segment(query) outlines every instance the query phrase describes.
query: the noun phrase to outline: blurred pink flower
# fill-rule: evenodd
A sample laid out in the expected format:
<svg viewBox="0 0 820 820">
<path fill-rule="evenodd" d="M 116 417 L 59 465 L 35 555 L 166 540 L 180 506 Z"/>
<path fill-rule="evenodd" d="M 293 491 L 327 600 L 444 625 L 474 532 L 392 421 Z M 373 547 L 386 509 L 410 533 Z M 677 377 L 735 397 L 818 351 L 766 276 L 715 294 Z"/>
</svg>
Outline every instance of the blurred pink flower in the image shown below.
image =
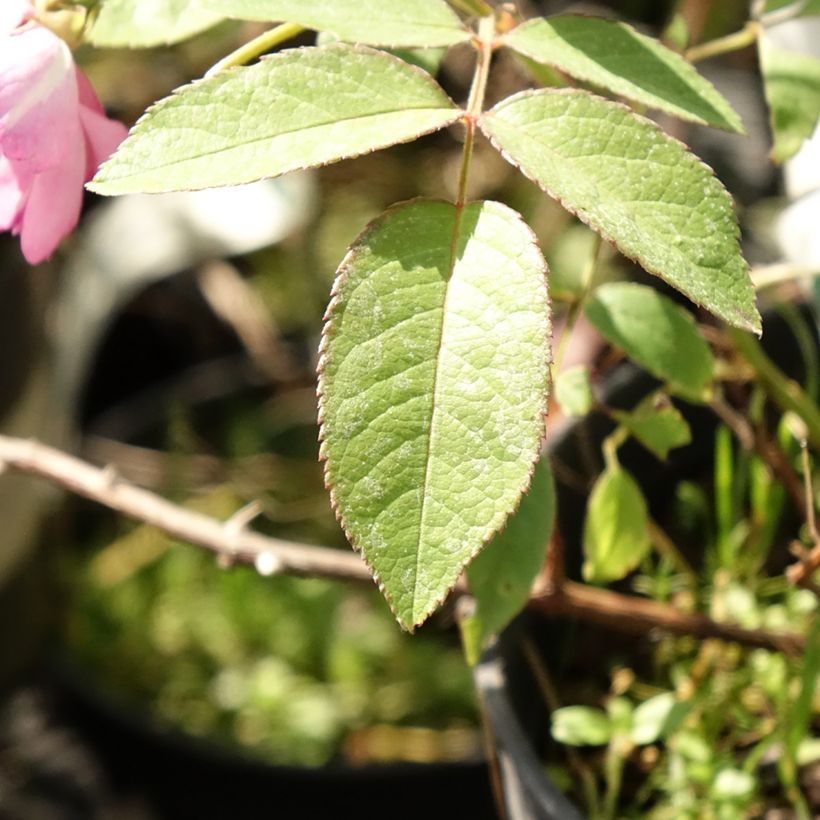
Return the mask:
<svg viewBox="0 0 820 820">
<path fill-rule="evenodd" d="M 84 182 L 91 178 L 100 164 L 114 151 L 127 132 L 123 125 L 106 117 L 95 93 L 87 79 L 75 66 L 68 46 L 52 32 L 34 21 L 34 9 L 27 0 L 0 0 L 0 230 L 20 235 L 23 254 L 29 263 L 36 264 L 49 257 L 59 243 L 76 226 L 81 208 Z"/>
</svg>

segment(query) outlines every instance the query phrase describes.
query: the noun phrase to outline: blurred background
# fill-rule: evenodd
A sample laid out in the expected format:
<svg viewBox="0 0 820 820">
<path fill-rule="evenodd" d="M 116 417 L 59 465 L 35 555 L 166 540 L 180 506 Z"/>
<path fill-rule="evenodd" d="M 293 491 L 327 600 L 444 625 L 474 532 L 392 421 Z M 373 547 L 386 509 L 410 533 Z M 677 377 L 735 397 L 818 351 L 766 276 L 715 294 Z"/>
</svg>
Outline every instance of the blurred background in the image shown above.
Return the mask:
<svg viewBox="0 0 820 820">
<path fill-rule="evenodd" d="M 252 817 L 268 814 L 264 783 L 304 791 L 340 788 L 352 802 L 396 788 L 452 790 L 454 808 L 493 818 L 472 681 L 447 608 L 412 638 L 399 630 L 378 592 L 327 581 L 261 577 L 247 568 L 221 569 L 210 556 L 34 480 L 0 476 L 0 686 L 0 817 L 18 820 L 77 818 Z M 453 197 L 457 183 L 461 133 L 457 127 L 374 155 L 237 189 L 88 201 L 80 228 L 49 264 L 28 270 L 12 237 L 0 237 L 0 431 L 54 443 L 182 504 L 223 519 L 255 499 L 263 510 L 253 527 L 279 537 L 347 549 L 324 490 L 318 454 L 314 368 L 323 313 L 337 265 L 355 236 L 389 204 L 414 197 Z M 820 159 L 805 151 L 784 175 L 769 161 L 770 137 L 754 48 L 705 62 L 700 68 L 740 112 L 749 134 L 743 137 L 662 118 L 662 125 L 707 161 L 736 198 L 746 256 L 754 267 L 782 262 L 817 269 Z M 136 52 L 82 48 L 77 55 L 109 112 L 130 125 L 152 103 L 264 29 L 250 24 L 224 23 L 176 46 Z M 533 226 L 550 265 L 557 334 L 592 246 L 593 235 L 510 167 L 482 140 L 477 144 L 469 195 L 506 201 Z M 610 3 L 522 2 L 523 16 L 571 11 L 614 14 L 659 37 L 676 12 L 686 20 L 692 43 L 739 30 L 749 15 L 746 0 L 614 0 Z M 523 87 L 561 80 L 503 51 L 494 62 L 488 105 Z M 467 45 L 446 55 L 414 54 L 458 102 L 466 98 L 474 60 Z M 563 364 L 595 360 L 597 341 L 581 320 Z M 208 772 L 221 787 L 238 783 L 230 802 L 196 801 L 191 791 L 208 783 Z M 609 248 L 603 254 L 599 276 L 616 278 L 637 274 Z M 385 779 L 384 763 L 400 778 L 413 778 L 422 763 L 426 786 Z M 805 30 L 794 35 L 816 46 L 820 38 Z M 313 780 L 316 766 L 330 775 Z"/>
</svg>

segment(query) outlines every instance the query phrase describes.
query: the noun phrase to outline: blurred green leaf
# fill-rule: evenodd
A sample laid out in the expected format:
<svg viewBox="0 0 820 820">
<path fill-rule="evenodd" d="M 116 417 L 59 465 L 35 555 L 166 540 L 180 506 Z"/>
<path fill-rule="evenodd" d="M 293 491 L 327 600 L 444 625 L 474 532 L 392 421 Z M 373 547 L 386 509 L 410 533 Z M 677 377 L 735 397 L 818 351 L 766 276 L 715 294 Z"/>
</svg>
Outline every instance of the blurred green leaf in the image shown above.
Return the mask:
<svg viewBox="0 0 820 820">
<path fill-rule="evenodd" d="M 711 790 L 711 796 L 717 801 L 733 801 L 744 800 L 752 796 L 756 787 L 755 778 L 750 774 L 736 768 L 723 768 L 717 772 Z"/>
<path fill-rule="evenodd" d="M 666 692 L 651 698 L 640 704 L 634 711 L 630 736 L 632 741 L 637 745 L 647 745 L 652 744 L 676 731 L 690 709 L 690 704 L 677 699 L 674 693 Z"/>
<path fill-rule="evenodd" d="M 631 731 L 634 714 L 634 709 L 630 700 L 622 696 L 617 696 L 609 699 L 606 704 L 606 710 L 609 717 L 613 730 L 613 734 L 628 735 Z"/>
<path fill-rule="evenodd" d="M 713 125 L 730 131 L 743 132 L 742 122 L 725 98 L 682 57 L 655 39 L 641 34 L 625 23 L 590 16 L 567 15 L 528 20 L 503 37 L 505 44 L 533 59 L 541 61 L 574 77 L 639 103 L 694 122 Z"/>
<path fill-rule="evenodd" d="M 592 407 L 593 398 L 588 369 L 583 364 L 560 372 L 555 379 L 555 396 L 564 414 L 571 417 L 586 415 Z"/>
<path fill-rule="evenodd" d="M 547 245 L 545 252 L 549 265 L 549 289 L 552 300 L 577 301 L 582 297 L 589 285 L 588 280 L 589 262 L 597 252 L 601 238 L 583 224 L 567 224 L 554 240 Z M 595 272 L 600 274 L 605 266 L 596 258 Z"/>
<path fill-rule="evenodd" d="M 647 532 L 648 514 L 645 500 L 639 487 L 632 477 L 618 465 L 614 464 L 607 467 L 595 484 L 590 497 L 584 526 L 583 545 L 585 559 L 582 570 L 585 580 L 594 583 L 604 583 L 621 579 L 639 564 L 650 547 L 650 540 Z"/>
<path fill-rule="evenodd" d="M 410 64 L 421 68 L 432 76 L 434 76 L 438 73 L 447 50 L 440 48 L 407 48 L 405 49 L 393 49 L 392 52 L 395 56 Z"/>
<path fill-rule="evenodd" d="M 405 62 L 422 69 L 432 76 L 437 74 L 446 53 L 446 48 L 392 48 L 387 51 Z M 341 41 L 338 36 L 329 31 L 320 31 L 316 38 L 316 46 L 323 46 Z"/>
<path fill-rule="evenodd" d="M 542 566 L 554 523 L 555 509 L 555 492 L 552 474 L 547 460 L 543 458 L 535 468 L 530 489 L 523 497 L 517 511 L 511 515 L 503 530 L 484 548 L 467 568 L 467 578 L 477 609 L 470 619 L 473 623 L 467 628 L 465 649 L 469 663 L 475 664 L 483 646 L 491 636 L 500 632 L 527 602 L 533 582 Z"/>
<path fill-rule="evenodd" d="M 613 414 L 617 421 L 629 430 L 632 435 L 661 460 L 665 460 L 670 450 L 691 443 L 691 431 L 685 419 L 668 399 L 664 401 L 656 396 L 651 396 L 630 412 L 615 410 Z"/>
<path fill-rule="evenodd" d="M 198 0 L 104 0 L 88 37 L 95 46 L 140 48 L 171 44 L 188 38 L 214 25 L 224 16 L 204 10 Z"/>
<path fill-rule="evenodd" d="M 601 709 L 579 706 L 570 706 L 557 709 L 552 714 L 552 726 L 551 730 L 553 738 L 559 742 L 572 746 L 599 745 L 606 745 L 611 738 L 612 728 L 608 715 Z"/>
<path fill-rule="evenodd" d="M 804 766 L 816 763 L 820 761 L 820 737 L 807 737 L 798 745 L 796 757 L 798 765 Z"/>
<path fill-rule="evenodd" d="M 402 0 L 398 2 L 385 2 L 381 0 L 256 0 L 198 0 L 204 8 L 227 17 L 270 22 L 289 22 L 320 31 L 330 31 L 345 41 L 381 46 L 412 47 L 447 46 L 470 39 L 470 35 L 456 14 L 444 0 Z"/>
<path fill-rule="evenodd" d="M 609 283 L 597 288 L 588 302 L 585 310 L 587 318 L 609 343 L 622 350 L 631 358 L 678 393 L 692 400 L 703 401 L 707 396 L 714 374 L 714 359 L 709 347 L 700 335 L 690 314 L 667 297 L 648 287 L 633 283 Z"/>
<path fill-rule="evenodd" d="M 760 65 L 764 83 L 765 96 L 769 107 L 771 127 L 774 139 L 771 155 L 775 162 L 782 163 L 797 153 L 802 144 L 812 133 L 820 116 L 820 59 L 785 49 L 775 44 L 764 31 L 758 39 Z"/>
</svg>

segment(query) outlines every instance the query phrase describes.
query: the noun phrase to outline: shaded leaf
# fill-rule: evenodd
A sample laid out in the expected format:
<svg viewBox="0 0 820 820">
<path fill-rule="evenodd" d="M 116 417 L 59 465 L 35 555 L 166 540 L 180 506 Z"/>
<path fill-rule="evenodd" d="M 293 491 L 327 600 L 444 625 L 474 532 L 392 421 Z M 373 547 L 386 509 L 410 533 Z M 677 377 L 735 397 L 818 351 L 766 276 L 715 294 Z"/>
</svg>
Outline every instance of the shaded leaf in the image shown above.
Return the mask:
<svg viewBox="0 0 820 820">
<path fill-rule="evenodd" d="M 600 238 L 585 225 L 574 222 L 562 228 L 558 235 L 548 243 L 546 253 L 550 271 L 549 286 L 551 299 L 557 300 L 577 302 L 584 298 L 591 285 L 591 266 L 594 265 L 594 277 L 605 279 L 609 273 L 606 255 L 599 252 Z"/>
<path fill-rule="evenodd" d="M 613 732 L 609 717 L 603 710 L 590 707 L 578 706 L 569 706 L 556 709 L 552 714 L 552 726 L 551 730 L 553 738 L 559 742 L 573 746 L 596 745 L 607 745 Z"/>
<path fill-rule="evenodd" d="M 373 223 L 352 247 L 340 269 L 324 329 L 319 384 L 325 473 L 334 506 L 352 543 L 362 551 L 400 622 L 409 628 L 423 621 L 450 590 L 464 566 L 500 528 L 528 485 L 543 433 L 547 394 L 550 326 L 544 262 L 533 236 L 517 214 L 497 202 L 472 203 L 460 209 L 446 202 L 419 201 L 396 206 Z"/>
<path fill-rule="evenodd" d="M 536 467 L 530 489 L 522 499 L 519 508 L 509 519 L 506 525 L 478 555 L 467 569 L 467 579 L 476 604 L 476 611 L 471 617 L 472 623 L 463 634 L 468 663 L 476 663 L 481 650 L 488 639 L 502 630 L 527 602 L 534 581 L 543 563 L 554 522 L 555 508 L 555 490 L 549 463 L 543 458 Z"/>
<path fill-rule="evenodd" d="M 684 119 L 739 132 L 744 130 L 740 118 L 721 94 L 684 59 L 655 39 L 641 34 L 625 23 L 601 18 L 575 15 L 530 19 L 503 37 L 504 43 L 528 57 L 550 65 L 574 77 L 646 106 L 661 110 Z"/>
<path fill-rule="evenodd" d="M 412 47 L 446 46 L 467 40 L 471 36 L 455 13 L 444 0 L 402 0 L 398 2 L 386 2 L 380 0 L 266 0 L 199 0 L 204 7 L 223 16 L 241 19 L 277 22 L 292 22 L 311 29 L 331 32 L 344 41 L 383 46 Z"/>
<path fill-rule="evenodd" d="M 222 15 L 204 10 L 198 0 L 105 0 L 87 38 L 98 47 L 150 47 L 178 42 L 209 28 L 222 19 Z"/>
<path fill-rule="evenodd" d="M 555 396 L 565 415 L 570 416 L 582 416 L 588 413 L 593 403 L 593 398 L 588 369 L 583 364 L 561 372 L 556 376 L 555 389 Z"/>
<path fill-rule="evenodd" d="M 773 141 L 771 156 L 775 162 L 782 163 L 797 153 L 804 140 L 811 136 L 820 116 L 820 59 L 783 48 L 775 44 L 764 31 L 758 39 L 760 64 L 764 83 L 764 90 L 769 110 Z"/>
<path fill-rule="evenodd" d="M 646 503 L 639 487 L 632 477 L 616 463 L 607 467 L 597 481 L 591 493 L 584 526 L 583 545 L 585 558 L 582 571 L 585 580 L 595 583 L 605 583 L 621 579 L 637 566 L 646 554 L 650 545 L 647 529 L 648 517 Z"/>
<path fill-rule="evenodd" d="M 317 166 L 410 140 L 450 124 L 462 115 L 429 75 L 384 52 L 358 46 L 337 44 L 319 48 L 290 49 L 277 53 L 252 66 L 233 69 L 183 87 L 148 110 L 110 160 L 103 165 L 88 188 L 102 194 L 167 191 L 239 184 L 311 166 Z"/>
<path fill-rule="evenodd" d="M 691 443 L 691 432 L 689 426 L 678 410 L 667 400 L 659 405 L 657 397 L 651 396 L 631 412 L 615 410 L 613 414 L 617 421 L 625 427 L 632 435 L 661 460 L 665 460 L 670 450 Z"/>
<path fill-rule="evenodd" d="M 438 73 L 447 50 L 440 48 L 406 48 L 404 49 L 395 49 L 391 52 L 397 57 L 410 64 L 421 68 L 432 76 L 434 76 Z"/>
<path fill-rule="evenodd" d="M 571 211 L 641 265 L 729 323 L 759 332 L 760 318 L 756 310 L 754 290 L 738 245 L 739 231 L 730 196 L 708 168 L 678 142 L 665 134 L 653 123 L 634 114 L 626 107 L 574 89 L 545 89 L 520 93 L 503 101 L 481 118 L 481 127 L 506 158 Z"/>
<path fill-rule="evenodd" d="M 586 317 L 608 342 L 623 351 L 636 362 L 658 378 L 664 381 L 675 391 L 693 400 L 702 400 L 706 397 L 714 375 L 714 358 L 708 345 L 700 335 L 693 319 L 687 311 L 650 287 L 633 283 L 608 283 L 596 289 L 585 308 Z"/>
<path fill-rule="evenodd" d="M 387 51 L 405 62 L 422 69 L 432 76 L 437 74 L 446 53 L 446 48 L 394 48 Z M 323 46 L 342 41 L 338 36 L 328 31 L 320 31 L 316 38 L 316 46 Z"/>
</svg>

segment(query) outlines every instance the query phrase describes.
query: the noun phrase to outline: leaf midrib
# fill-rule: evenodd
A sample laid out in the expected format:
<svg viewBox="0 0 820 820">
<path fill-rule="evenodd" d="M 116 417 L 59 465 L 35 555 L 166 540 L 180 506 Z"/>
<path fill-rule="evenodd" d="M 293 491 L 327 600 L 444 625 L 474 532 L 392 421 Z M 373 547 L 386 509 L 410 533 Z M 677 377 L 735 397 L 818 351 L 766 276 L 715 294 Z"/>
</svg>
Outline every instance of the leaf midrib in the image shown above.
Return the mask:
<svg viewBox="0 0 820 820">
<path fill-rule="evenodd" d="M 551 155 L 554 162 L 561 161 L 575 166 L 576 157 L 562 154 L 551 146 L 544 143 L 529 134 L 523 127 L 497 116 L 497 120 L 514 129 L 520 135 Z M 640 226 L 635 220 L 634 215 L 629 212 L 629 201 L 613 194 L 612 189 L 604 181 L 603 185 L 596 182 L 596 189 L 610 195 L 610 204 L 613 202 L 619 205 L 619 210 L 634 226 L 636 230 L 640 231 Z M 608 228 L 604 227 L 601 220 L 596 217 L 595 221 L 601 225 L 600 231 L 607 238 L 621 246 L 627 247 L 623 240 L 614 238 Z M 537 185 L 563 204 L 565 197 L 559 194 L 546 184 L 534 179 Z M 682 251 L 673 246 L 668 249 L 683 263 L 685 267 L 689 267 L 690 261 Z M 726 265 L 714 266 L 705 265 L 698 262 L 696 268 L 702 271 L 721 271 L 725 270 Z M 639 218 L 654 226 L 658 225 L 653 219 L 645 214 L 641 214 Z M 688 295 L 689 286 L 678 282 L 676 286 Z M 666 203 L 662 200 L 655 200 L 654 204 L 661 206 L 668 204 L 675 205 L 675 203 Z M 646 254 L 629 246 L 630 253 L 639 253 L 642 257 Z M 523 169 L 523 165 L 515 159 L 514 164 Z M 649 204 L 650 200 L 639 200 L 642 205 Z M 628 158 L 636 161 L 651 162 L 637 158 Z M 589 208 L 585 207 L 583 212 L 590 214 Z M 602 196 L 601 201 L 606 200 Z"/>
<path fill-rule="evenodd" d="M 461 236 L 461 230 L 464 206 L 456 205 L 453 232 L 448 263 L 445 293 L 442 308 L 442 313 L 431 397 L 430 429 L 428 435 L 424 478 L 422 484 L 421 507 L 419 519 L 419 528 L 416 546 L 416 564 L 413 580 L 413 589 L 411 609 L 413 624 L 417 622 L 418 617 L 417 606 L 417 599 L 422 562 L 421 561 L 422 544 L 427 510 L 428 487 L 433 456 L 433 442 L 436 429 L 436 420 L 440 416 L 438 395 L 442 357 L 447 320 L 452 278 L 456 262 L 456 256 Z"/>
<path fill-rule="evenodd" d="M 418 112 L 438 112 L 450 111 L 453 115 L 452 123 L 464 113 L 459 109 L 412 107 L 401 108 L 321 123 L 302 128 L 298 128 L 266 135 L 252 139 L 234 143 L 230 145 L 195 154 L 180 160 L 176 160 L 150 166 L 151 172 L 183 165 L 211 156 L 232 151 L 298 133 L 308 133 L 315 130 L 332 126 L 347 124 L 366 119 L 411 111 Z M 114 176 L 100 177 L 99 183 L 113 182 L 145 176 L 145 171 L 140 171 Z M 416 132 L 405 139 L 411 139 L 428 134 L 434 131 L 445 127 L 449 123 L 445 121 Z M 400 143 L 402 139 L 386 143 L 385 147 Z"/>
</svg>

